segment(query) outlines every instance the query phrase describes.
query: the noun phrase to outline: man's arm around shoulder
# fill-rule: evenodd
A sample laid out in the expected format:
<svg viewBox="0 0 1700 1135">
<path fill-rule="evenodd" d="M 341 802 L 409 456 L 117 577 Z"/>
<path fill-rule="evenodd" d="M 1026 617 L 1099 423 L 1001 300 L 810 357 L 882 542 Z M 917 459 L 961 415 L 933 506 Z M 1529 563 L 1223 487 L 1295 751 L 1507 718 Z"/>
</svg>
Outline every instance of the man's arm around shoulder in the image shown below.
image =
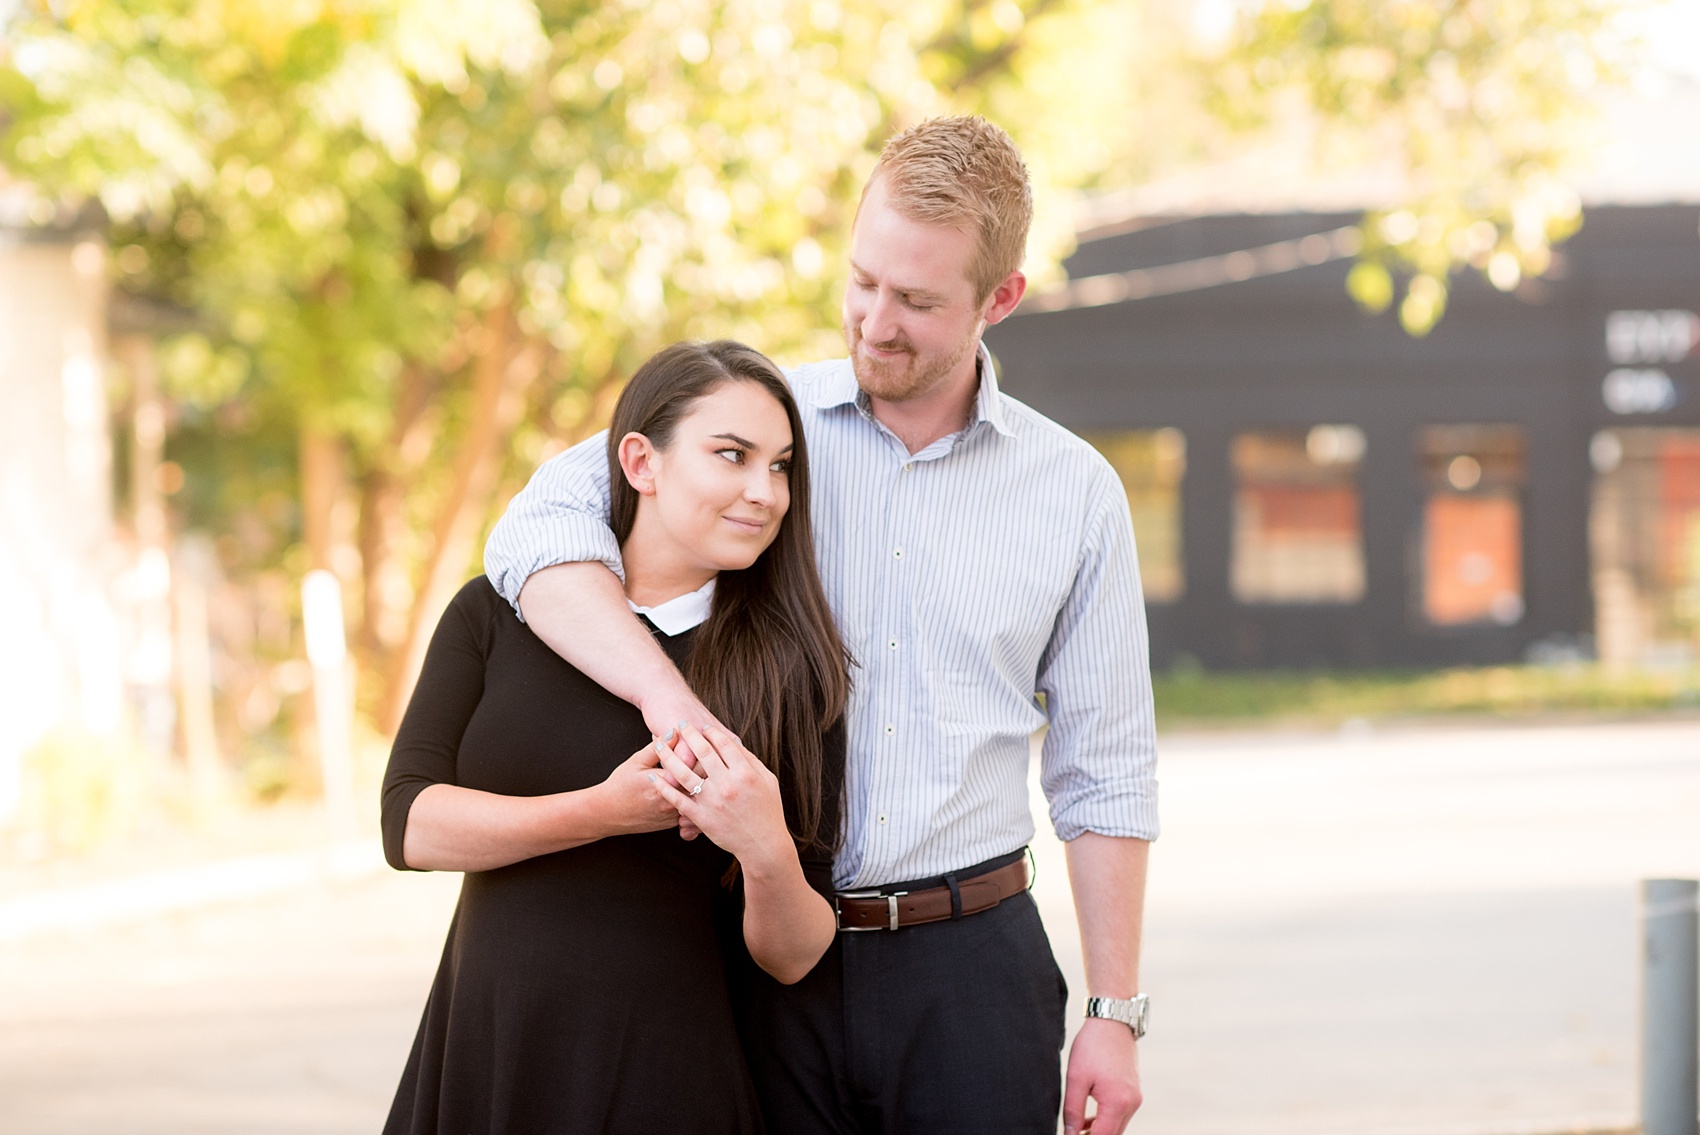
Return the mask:
<svg viewBox="0 0 1700 1135">
<path fill-rule="evenodd" d="M 617 572 L 620 568 L 619 546 L 608 524 L 608 469 L 605 434 L 599 434 L 544 463 L 498 521 L 485 548 L 485 570 L 494 586 L 551 649 L 606 689 L 640 708 L 652 733 L 662 735 L 683 719 L 699 725 L 719 724 L 691 692 L 679 672 L 629 607 Z"/>
<path fill-rule="evenodd" d="M 601 562 L 560 563 L 537 571 L 525 581 L 518 601 L 525 621 L 550 648 L 610 692 L 640 708 L 651 734 L 662 736 L 683 720 L 700 728 L 720 724 L 690 690 L 679 671 L 629 607 L 619 579 Z"/>
</svg>

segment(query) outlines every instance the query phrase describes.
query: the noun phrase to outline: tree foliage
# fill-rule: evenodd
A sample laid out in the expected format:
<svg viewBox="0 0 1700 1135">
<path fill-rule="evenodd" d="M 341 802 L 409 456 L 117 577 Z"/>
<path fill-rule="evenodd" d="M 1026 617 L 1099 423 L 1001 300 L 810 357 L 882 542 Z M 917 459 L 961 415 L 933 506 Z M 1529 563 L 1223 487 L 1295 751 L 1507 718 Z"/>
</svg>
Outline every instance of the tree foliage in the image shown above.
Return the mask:
<svg viewBox="0 0 1700 1135">
<path fill-rule="evenodd" d="M 995 22 L 963 39 L 943 31 L 951 4 L 667 0 L 652 4 L 554 0 L 349 0 L 263 6 L 231 0 L 113 0 L 31 11 L 9 30 L 3 82 L 8 118 L 2 161 L 68 207 L 97 198 L 110 216 L 121 286 L 195 310 L 208 329 L 164 344 L 171 391 L 226 443 L 204 447 L 226 473 L 263 450 L 278 457 L 277 423 L 289 422 L 298 442 L 305 553 L 293 566 L 332 566 L 349 580 L 370 668 L 394 674 L 383 715 L 393 721 L 437 612 L 470 568 L 498 491 L 555 448 L 597 427 L 623 374 L 661 343 L 684 336 L 739 336 L 778 354 L 832 350 L 847 221 L 879 141 L 893 128 L 955 104 L 929 73 L 949 79 L 963 98 L 1003 77 L 1039 4 L 1000 3 Z M 337 534 L 337 501 L 357 497 L 358 532 Z"/>
<path fill-rule="evenodd" d="M 1324 0 L 1246 6 L 1222 50 L 1190 55 L 1172 6 L 1120 0 L 523 0 L 38 0 L 16 13 L 0 44 L 0 162 L 66 211 L 96 199 L 108 213 L 119 287 L 193 311 L 201 329 L 162 342 L 163 371 L 182 414 L 173 452 L 191 461 L 191 522 L 251 533 L 224 551 L 235 572 L 331 566 L 347 581 L 367 672 L 392 676 L 367 702 L 393 724 L 439 610 L 475 563 L 479 536 L 508 490 L 542 457 L 599 426 L 623 375 L 660 344 L 685 336 L 742 338 L 784 358 L 834 350 L 848 223 L 879 144 L 891 130 L 933 113 L 968 109 L 995 117 L 1025 148 L 1042 196 L 1152 171 L 1152 140 L 1209 122 L 1254 125 L 1295 92 L 1329 125 L 1391 145 L 1412 172 L 1412 200 L 1373 219 L 1353 290 L 1365 302 L 1392 299 L 1391 266 L 1414 269 L 1400 312 L 1414 332 L 1438 319 L 1451 266 L 1480 262 L 1498 284 L 1543 267 L 1547 244 L 1575 224 L 1575 204 L 1554 178 L 1568 129 L 1600 68 L 1609 10 L 1604 0 Z M 1067 210 L 1043 207 L 1038 259 L 1067 247 Z M 282 477 L 300 477 L 299 510 L 270 506 Z M 1172 113 L 1175 96 L 1209 89 L 1190 119 Z"/>
</svg>

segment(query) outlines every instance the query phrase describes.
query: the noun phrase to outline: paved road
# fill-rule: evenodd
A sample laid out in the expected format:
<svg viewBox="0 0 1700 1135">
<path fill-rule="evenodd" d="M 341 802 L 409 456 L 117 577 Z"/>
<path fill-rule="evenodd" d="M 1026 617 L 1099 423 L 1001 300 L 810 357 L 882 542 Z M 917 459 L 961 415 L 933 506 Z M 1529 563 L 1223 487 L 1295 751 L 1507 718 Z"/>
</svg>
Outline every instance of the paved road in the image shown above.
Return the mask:
<svg viewBox="0 0 1700 1135">
<path fill-rule="evenodd" d="M 1657 875 L 1700 876 L 1700 722 L 1552 728 L 1429 729 L 1376 735 L 1165 738 L 1161 770 L 1165 835 L 1154 848 L 1144 982 L 1154 998 L 1154 1032 L 1143 1047 L 1149 1100 L 1139 1129 L 1176 1135 L 1551 1132 L 1627 1125 L 1635 1107 L 1636 879 Z M 1041 880 L 1048 919 L 1061 957 L 1076 956 L 1060 869 Z"/>
<path fill-rule="evenodd" d="M 1149 1101 L 1134 1130 L 1169 1135 L 1515 1135 L 1627 1124 L 1634 1105 L 1635 879 L 1652 874 L 1700 875 L 1700 723 L 1429 730 L 1334 736 L 1177 736 L 1163 739 L 1164 836 L 1154 855 L 1145 982 L 1155 1001 L 1153 1033 L 1143 1048 Z M 378 1129 L 432 972 L 458 880 L 451 876 L 378 874 L 79 936 L 53 935 L 0 945 L 0 1130 L 10 1135 L 302 1135 Z M 1060 848 L 1041 839 L 1039 899 L 1073 988 L 1082 984 Z"/>
</svg>

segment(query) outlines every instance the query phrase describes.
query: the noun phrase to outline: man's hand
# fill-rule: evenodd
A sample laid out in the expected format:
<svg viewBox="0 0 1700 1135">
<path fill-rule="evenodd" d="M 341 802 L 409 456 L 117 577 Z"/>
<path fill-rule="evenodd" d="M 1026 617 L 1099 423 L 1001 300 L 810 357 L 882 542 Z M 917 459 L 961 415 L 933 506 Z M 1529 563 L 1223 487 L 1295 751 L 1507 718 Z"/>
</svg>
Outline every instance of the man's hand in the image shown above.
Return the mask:
<svg viewBox="0 0 1700 1135">
<path fill-rule="evenodd" d="M 644 714 L 646 724 L 658 741 L 671 741 L 681 724 L 700 730 L 715 729 L 729 734 L 695 696 L 675 671 L 676 682 L 664 683 L 665 688 L 645 698 L 639 707 Z M 678 818 L 678 826 L 681 837 L 687 840 L 695 839 L 701 832 L 694 822 L 681 813 Z M 695 768 L 698 760 L 688 744 L 678 748 L 678 755 L 688 768 Z M 676 779 L 662 770 L 667 782 L 674 788 L 679 788 Z"/>
<path fill-rule="evenodd" d="M 1121 1135 L 1142 1101 L 1137 1058 L 1137 1043 L 1130 1028 L 1121 1022 L 1095 1018 L 1085 1020 L 1070 1050 L 1063 1107 L 1064 1135 Z M 1088 1097 L 1096 1102 L 1096 1113 L 1089 1119 L 1086 1115 Z"/>
<path fill-rule="evenodd" d="M 642 696 L 637 703 L 652 734 L 658 738 L 669 736 L 682 722 L 698 730 L 719 729 L 724 731 L 724 727 L 675 673 L 675 681 L 659 683 L 657 689 Z M 694 764 L 694 756 L 686 745 L 679 753 L 690 764 Z"/>
</svg>

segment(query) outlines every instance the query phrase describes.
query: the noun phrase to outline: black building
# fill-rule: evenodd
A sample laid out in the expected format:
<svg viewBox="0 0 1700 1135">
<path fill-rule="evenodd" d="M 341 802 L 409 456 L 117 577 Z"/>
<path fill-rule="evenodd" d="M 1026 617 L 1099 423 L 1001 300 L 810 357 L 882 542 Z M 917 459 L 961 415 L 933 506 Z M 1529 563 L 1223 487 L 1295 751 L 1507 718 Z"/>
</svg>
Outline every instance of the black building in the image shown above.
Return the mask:
<svg viewBox="0 0 1700 1135">
<path fill-rule="evenodd" d="M 1463 664 L 1517 660 L 1545 650 L 1597 650 L 1610 659 L 1691 661 L 1700 649 L 1700 288 L 1700 206 L 1593 207 L 1545 276 L 1501 293 L 1473 271 L 1455 277 L 1445 316 L 1427 337 L 1407 336 L 1393 312 L 1366 314 L 1346 294 L 1357 216 L 1305 214 L 1148 219 L 1082 236 L 1066 292 L 1037 297 L 987 335 L 1009 392 L 1100 445 L 1128 486 L 1148 598 L 1154 665 L 1190 656 L 1211 667 Z"/>
</svg>

